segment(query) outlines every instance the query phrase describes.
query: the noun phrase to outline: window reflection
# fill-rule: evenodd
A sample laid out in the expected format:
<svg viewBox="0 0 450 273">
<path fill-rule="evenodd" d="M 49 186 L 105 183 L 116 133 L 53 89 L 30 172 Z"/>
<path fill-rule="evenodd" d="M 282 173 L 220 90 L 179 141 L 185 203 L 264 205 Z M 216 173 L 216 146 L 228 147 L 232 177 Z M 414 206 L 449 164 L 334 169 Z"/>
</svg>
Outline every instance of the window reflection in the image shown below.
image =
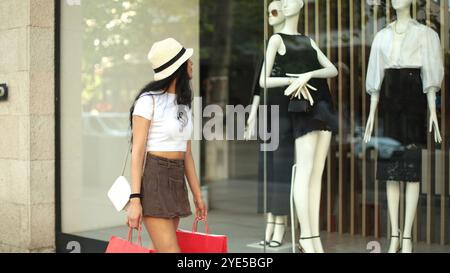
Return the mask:
<svg viewBox="0 0 450 273">
<path fill-rule="evenodd" d="M 154 42 L 172 35 L 184 44 L 188 45 L 199 52 L 199 26 L 198 22 L 199 4 L 197 0 L 160 1 L 156 0 L 131 1 L 81 1 L 78 5 L 61 4 L 61 143 L 62 203 L 62 232 L 107 241 L 111 235 L 126 236 L 125 214 L 116 212 L 107 197 L 106 193 L 120 172 L 128 145 L 129 134 L 129 111 L 132 100 L 141 88 L 152 79 L 153 71 L 147 59 L 147 53 Z M 198 90 L 198 70 L 193 81 L 193 90 Z M 194 142 L 193 151 L 198 153 L 199 144 Z M 194 62 L 198 63 L 198 56 L 194 56 Z M 125 174 L 129 178 L 129 167 Z"/>
</svg>

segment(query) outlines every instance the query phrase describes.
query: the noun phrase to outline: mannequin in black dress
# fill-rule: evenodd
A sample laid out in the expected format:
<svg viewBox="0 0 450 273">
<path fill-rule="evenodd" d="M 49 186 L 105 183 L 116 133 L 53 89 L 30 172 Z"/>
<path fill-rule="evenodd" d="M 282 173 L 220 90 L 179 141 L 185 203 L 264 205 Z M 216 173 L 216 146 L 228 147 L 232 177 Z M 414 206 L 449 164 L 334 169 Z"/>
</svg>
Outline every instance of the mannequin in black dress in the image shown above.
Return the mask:
<svg viewBox="0 0 450 273">
<path fill-rule="evenodd" d="M 260 86 L 268 88 L 267 105 L 272 106 L 279 106 L 279 117 L 280 147 L 271 156 L 275 159 L 268 163 L 267 169 L 279 178 L 272 178 L 276 181 L 291 181 L 291 167 L 280 163 L 280 158 L 285 164 L 293 156 L 296 169 L 292 186 L 296 212 L 300 223 L 301 233 L 299 244 L 301 252 L 323 252 L 319 231 L 319 212 L 322 174 L 324 169 L 332 134 L 337 128 L 336 117 L 326 79 L 337 75 L 337 70 L 334 66 L 315 44 L 312 39 L 297 32 L 299 14 L 304 4 L 302 0 L 282 0 L 282 11 L 286 18 L 285 25 L 281 32 L 272 36 L 268 44 L 264 68 L 260 78 Z M 312 111 L 307 113 L 300 113 L 288 112 L 289 99 L 293 96 L 308 100 L 312 106 Z M 310 92 L 307 87 L 307 83 L 314 88 Z M 285 184 L 278 183 L 279 187 L 283 189 Z M 277 69 L 273 69 L 276 62 Z"/>
<path fill-rule="evenodd" d="M 267 193 L 269 202 L 268 201 L 266 223 L 265 238 L 259 245 L 265 244 L 272 248 L 281 247 L 286 230 L 287 222 L 287 216 L 289 213 L 289 185 L 286 184 L 285 189 L 280 191 L 273 187 L 275 181 L 271 178 L 271 173 L 268 172 L 268 189 Z M 261 89 L 258 84 L 263 63 L 263 56 L 261 56 L 261 61 L 257 68 L 258 70 L 253 89 L 253 98 L 251 111 L 248 119 L 244 139 L 249 140 L 254 139 L 255 135 L 258 109 L 262 95 Z M 281 10 L 282 5 L 280 1 L 274 1 L 269 4 L 268 9 L 269 15 L 268 22 L 273 28 L 274 33 L 278 33 L 284 26 L 285 18 Z M 258 213 L 263 213 L 264 198 L 264 152 L 260 150 L 258 161 L 258 208 Z M 288 167 L 292 165 L 293 156 L 287 164 Z M 271 153 L 269 151 L 268 156 L 269 161 L 272 161 Z"/>
</svg>

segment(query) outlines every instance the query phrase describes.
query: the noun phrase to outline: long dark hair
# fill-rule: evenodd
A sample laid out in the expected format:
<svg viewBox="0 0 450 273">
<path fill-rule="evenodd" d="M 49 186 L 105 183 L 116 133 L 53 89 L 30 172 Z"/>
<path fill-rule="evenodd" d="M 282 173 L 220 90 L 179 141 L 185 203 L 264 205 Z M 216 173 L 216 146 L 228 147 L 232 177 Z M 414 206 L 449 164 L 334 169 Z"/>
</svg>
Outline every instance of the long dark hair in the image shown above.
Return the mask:
<svg viewBox="0 0 450 273">
<path fill-rule="evenodd" d="M 161 95 L 167 92 L 167 90 L 174 79 L 176 79 L 176 101 L 177 105 L 184 105 L 191 108 L 192 96 L 192 91 L 190 83 L 190 78 L 187 71 L 188 65 L 188 61 L 186 61 L 170 76 L 164 79 L 157 81 L 153 81 L 149 83 L 142 88 L 135 98 L 132 105 L 130 109 L 130 113 L 129 117 L 130 123 L 130 128 L 132 131 L 133 125 L 133 113 L 135 106 L 136 101 L 142 96 L 149 95 L 153 96 L 156 95 Z M 151 91 L 161 91 L 161 90 L 165 92 L 158 94 L 152 94 Z M 179 113 L 178 118 L 180 121 L 184 118 Z M 132 134 L 131 136 L 131 143 L 132 141 Z"/>
</svg>

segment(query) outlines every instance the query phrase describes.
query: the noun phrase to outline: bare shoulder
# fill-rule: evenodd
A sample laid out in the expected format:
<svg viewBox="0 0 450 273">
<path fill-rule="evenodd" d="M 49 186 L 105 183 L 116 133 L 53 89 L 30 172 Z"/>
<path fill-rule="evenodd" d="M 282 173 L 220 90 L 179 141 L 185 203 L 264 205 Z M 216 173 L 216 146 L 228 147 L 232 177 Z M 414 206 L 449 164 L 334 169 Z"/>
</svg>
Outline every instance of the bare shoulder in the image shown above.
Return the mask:
<svg viewBox="0 0 450 273">
<path fill-rule="evenodd" d="M 278 47 L 280 46 L 282 41 L 282 37 L 280 35 L 276 34 L 275 34 L 271 36 L 268 43 L 269 48 L 271 46 Z"/>
</svg>

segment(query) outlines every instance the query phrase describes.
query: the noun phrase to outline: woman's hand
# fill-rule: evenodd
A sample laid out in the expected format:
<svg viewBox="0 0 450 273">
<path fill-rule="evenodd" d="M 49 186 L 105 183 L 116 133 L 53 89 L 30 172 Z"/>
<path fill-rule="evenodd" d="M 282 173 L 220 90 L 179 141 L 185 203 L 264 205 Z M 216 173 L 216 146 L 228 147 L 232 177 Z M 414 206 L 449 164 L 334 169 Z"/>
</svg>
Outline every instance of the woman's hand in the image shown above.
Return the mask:
<svg viewBox="0 0 450 273">
<path fill-rule="evenodd" d="M 196 218 L 197 218 L 201 220 L 207 219 L 207 210 L 202 198 L 203 197 L 198 197 L 194 199 L 194 203 L 196 207 Z"/>
<path fill-rule="evenodd" d="M 442 142 L 442 138 L 440 132 L 439 125 L 436 113 L 436 111 L 431 111 L 430 115 L 429 126 L 429 132 L 431 133 L 434 126 L 434 138 L 436 143 L 440 143 Z"/>
<path fill-rule="evenodd" d="M 132 228 L 134 229 L 138 229 L 141 223 L 142 219 L 142 206 L 139 199 L 131 199 L 130 201 L 130 205 L 127 212 L 127 225 Z"/>
</svg>

